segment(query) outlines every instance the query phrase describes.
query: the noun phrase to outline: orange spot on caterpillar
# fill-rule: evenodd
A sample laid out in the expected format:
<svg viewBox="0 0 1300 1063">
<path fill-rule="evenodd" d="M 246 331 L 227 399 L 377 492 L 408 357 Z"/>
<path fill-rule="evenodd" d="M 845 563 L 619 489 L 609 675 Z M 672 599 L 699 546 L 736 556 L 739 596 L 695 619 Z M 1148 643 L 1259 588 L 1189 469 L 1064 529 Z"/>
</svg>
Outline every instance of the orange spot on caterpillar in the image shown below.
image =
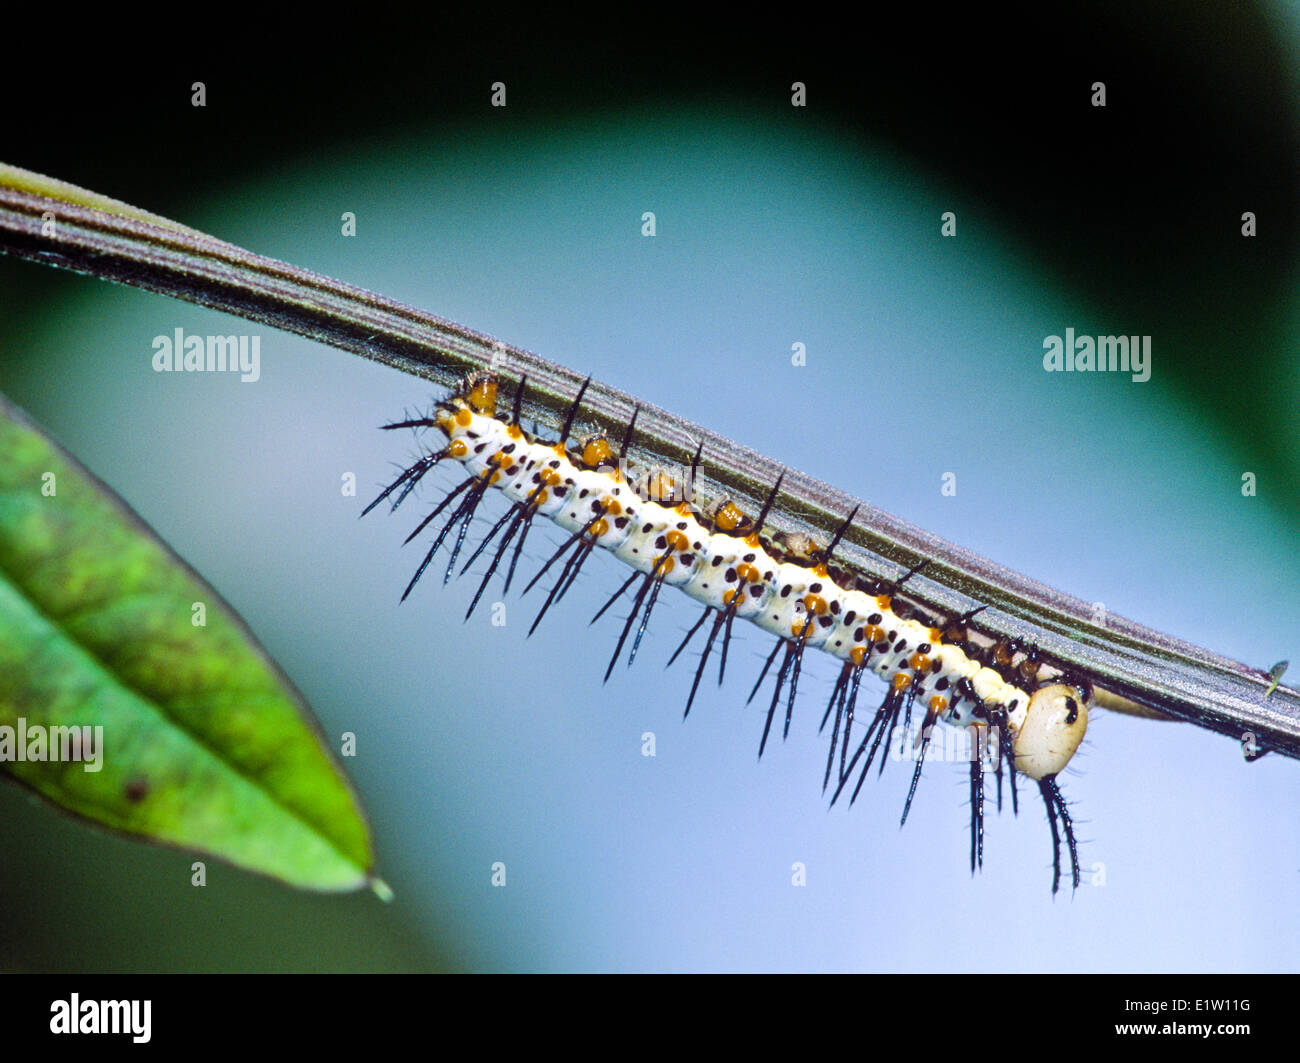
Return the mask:
<svg viewBox="0 0 1300 1063">
<path fill-rule="evenodd" d="M 679 530 L 674 529 L 666 533 L 665 539 L 670 549 L 680 552 L 684 552 L 688 549 L 690 544 L 687 536 Z"/>
<path fill-rule="evenodd" d="M 805 595 L 804 602 L 805 607 L 809 613 L 819 616 L 826 614 L 829 608 L 825 600 L 820 596 L 813 594 Z"/>
<path fill-rule="evenodd" d="M 589 530 L 589 534 L 594 538 L 598 539 L 608 533 L 610 525 L 604 518 L 596 520 Z"/>
<path fill-rule="evenodd" d="M 583 448 L 582 461 L 588 466 L 593 468 L 607 463 L 613 458 L 614 452 L 608 441 L 603 437 L 597 437 L 587 441 Z"/>
<path fill-rule="evenodd" d="M 755 583 L 760 582 L 760 576 L 758 571 L 753 565 L 746 563 L 742 563 L 736 566 L 737 575 L 742 582 L 747 583 Z"/>
<path fill-rule="evenodd" d="M 497 397 L 497 381 L 491 377 L 486 377 L 476 382 L 466 395 L 466 399 L 474 410 L 481 414 L 490 416 L 495 413 Z"/>
<path fill-rule="evenodd" d="M 719 508 L 714 518 L 714 529 L 726 532 L 732 532 L 743 523 L 744 517 L 740 509 L 733 502 L 728 502 Z"/>
<path fill-rule="evenodd" d="M 890 596 L 885 594 L 881 594 L 877 596 L 876 601 L 878 608 L 883 611 L 889 610 L 891 609 L 892 601 Z"/>
<path fill-rule="evenodd" d="M 900 692 L 906 689 L 912 682 L 912 677 L 906 673 L 898 672 L 892 677 L 892 684 L 895 689 Z"/>
<path fill-rule="evenodd" d="M 947 709 L 948 705 L 947 699 L 939 695 L 931 696 L 929 704 L 930 711 L 936 714 L 940 713 Z"/>
<path fill-rule="evenodd" d="M 911 657 L 909 662 L 913 670 L 918 673 L 924 672 L 929 670 L 931 663 L 929 656 L 918 653 Z"/>
<path fill-rule="evenodd" d="M 455 417 L 456 423 L 463 427 L 469 426 L 473 420 L 473 413 L 468 409 L 462 408 L 456 411 Z"/>
<path fill-rule="evenodd" d="M 850 652 L 850 658 L 855 666 L 861 667 L 865 660 L 867 652 L 866 646 L 854 646 Z"/>
<path fill-rule="evenodd" d="M 465 458 L 469 452 L 468 444 L 464 440 L 458 439 L 451 442 L 448 448 L 448 454 L 453 458 L 459 460 Z"/>
</svg>

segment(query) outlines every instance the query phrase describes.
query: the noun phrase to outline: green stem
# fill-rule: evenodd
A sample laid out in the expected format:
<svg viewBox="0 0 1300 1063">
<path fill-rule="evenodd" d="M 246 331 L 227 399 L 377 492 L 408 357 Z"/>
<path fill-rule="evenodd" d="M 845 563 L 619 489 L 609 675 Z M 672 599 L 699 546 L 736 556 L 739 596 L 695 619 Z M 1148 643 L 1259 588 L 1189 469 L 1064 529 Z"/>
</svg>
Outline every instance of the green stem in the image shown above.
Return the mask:
<svg viewBox="0 0 1300 1063">
<path fill-rule="evenodd" d="M 826 538 L 856 505 L 860 511 L 837 550 L 837 558 L 868 576 L 895 576 L 928 558 L 925 572 L 908 581 L 905 599 L 950 616 L 984 605 L 977 627 L 984 636 L 1023 639 L 1037 645 L 1045 658 L 1096 677 L 1104 706 L 1125 710 L 1124 698 L 1240 740 L 1250 733 L 1259 747 L 1300 758 L 1300 692 L 1282 685 L 1265 696 L 1273 679 L 1267 671 L 1225 658 L 1114 615 L 1097 625 L 1089 604 L 1004 568 L 672 414 L 593 380 L 580 410 L 581 424 L 618 435 L 638 405 L 636 451 L 649 461 L 685 466 L 703 438 L 704 455 L 697 487 L 705 493 L 726 494 L 754 513 L 778 476 L 784 475 L 782 494 L 769 522 L 772 527 Z M 8 167 L 0 169 L 0 252 L 158 292 L 302 335 L 371 359 L 445 387 L 455 387 L 467 371 L 494 367 L 509 385 L 527 376 L 527 415 L 555 429 L 583 381 L 579 374 L 480 333 L 356 287 L 259 255 L 82 189 Z"/>
</svg>

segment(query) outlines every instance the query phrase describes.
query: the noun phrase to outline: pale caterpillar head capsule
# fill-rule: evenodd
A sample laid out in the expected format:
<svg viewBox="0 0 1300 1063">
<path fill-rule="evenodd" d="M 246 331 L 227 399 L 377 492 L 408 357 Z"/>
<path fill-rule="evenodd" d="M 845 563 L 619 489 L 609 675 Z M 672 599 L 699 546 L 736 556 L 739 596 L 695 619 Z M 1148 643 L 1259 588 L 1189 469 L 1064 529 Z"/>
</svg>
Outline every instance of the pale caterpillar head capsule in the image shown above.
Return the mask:
<svg viewBox="0 0 1300 1063">
<path fill-rule="evenodd" d="M 1069 763 L 1082 741 L 1088 723 L 1088 700 L 1079 688 L 1066 683 L 1055 683 L 1040 688 L 1031 697 L 1025 718 L 1015 737 L 1014 746 L 1015 766 L 1022 773 L 1038 781 L 1056 775 Z"/>
</svg>

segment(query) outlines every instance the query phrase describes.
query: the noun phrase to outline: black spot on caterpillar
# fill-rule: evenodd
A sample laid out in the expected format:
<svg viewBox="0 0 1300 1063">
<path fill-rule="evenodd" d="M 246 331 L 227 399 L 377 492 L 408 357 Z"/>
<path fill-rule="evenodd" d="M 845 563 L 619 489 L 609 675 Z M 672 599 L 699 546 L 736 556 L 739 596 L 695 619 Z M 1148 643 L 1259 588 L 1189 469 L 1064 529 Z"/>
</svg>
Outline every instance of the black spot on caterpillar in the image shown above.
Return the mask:
<svg viewBox="0 0 1300 1063">
<path fill-rule="evenodd" d="M 592 619 L 595 623 L 631 590 L 631 604 L 604 675 L 606 682 L 626 646 L 633 662 L 663 586 L 674 587 L 703 605 L 705 610 L 674 652 L 674 661 L 703 627 L 708 630 L 684 710 L 688 716 L 715 644 L 721 685 L 735 620 L 747 620 L 778 638 L 748 698 L 753 700 L 780 655 L 759 746 L 762 757 L 778 710 L 784 705 L 783 738 L 788 736 L 806 649 L 818 649 L 840 661 L 840 673 L 821 719 L 822 731 L 834 716 L 823 784 L 835 803 L 854 781 L 848 803 L 856 801 L 873 762 L 884 768 L 883 741 L 910 732 L 914 710 L 921 718 L 918 756 L 900 822 L 905 824 L 937 723 L 964 729 L 970 734 L 970 870 L 983 866 L 984 774 L 992 768 L 1000 811 L 1006 774 L 1013 810 L 1018 810 L 1017 775 L 1035 781 L 1046 809 L 1053 847 L 1052 892 L 1059 890 L 1064 846 L 1074 888 L 1080 881 L 1073 821 L 1056 779 L 1083 741 L 1093 689 L 1088 680 L 1045 658 L 1036 647 L 978 637 L 978 608 L 958 616 L 928 615 L 906 597 L 906 583 L 926 562 L 891 580 L 854 571 L 835 562 L 835 550 L 856 509 L 823 547 L 807 537 L 768 532 L 766 520 L 781 491 L 778 478 L 757 515 L 749 516 L 728 498 L 705 502 L 691 487 L 702 455 L 701 442 L 684 483 L 658 468 L 631 477 L 625 461 L 635 429 L 635 413 L 622 433 L 616 464 L 614 444 L 601 434 L 570 444 L 569 436 L 587 384 L 578 390 L 558 439 L 542 441 L 519 424 L 526 381 L 517 382 L 510 417 L 498 416 L 498 379 L 487 373 L 474 375 L 427 416 L 395 422 L 385 428 L 436 429 L 446 444 L 414 461 L 366 507 L 365 514 L 387 499 L 396 510 L 428 472 L 445 460 L 460 463 L 467 475 L 419 522 L 408 543 L 446 514 L 402 596 L 407 598 L 445 544 L 448 553 L 443 583 L 455 574 L 476 509 L 490 489 L 498 489 L 511 504 L 460 567 L 461 575 L 492 547 L 493 551 L 465 617 L 471 616 L 495 574 L 504 567 L 504 589 L 508 593 L 535 517 L 544 516 L 569 534 L 525 587 L 525 594 L 560 565 L 529 633 L 570 589 L 598 545 L 633 570 Z M 869 671 L 884 681 L 887 693 L 860 736 L 853 734 L 862 679 Z"/>
</svg>

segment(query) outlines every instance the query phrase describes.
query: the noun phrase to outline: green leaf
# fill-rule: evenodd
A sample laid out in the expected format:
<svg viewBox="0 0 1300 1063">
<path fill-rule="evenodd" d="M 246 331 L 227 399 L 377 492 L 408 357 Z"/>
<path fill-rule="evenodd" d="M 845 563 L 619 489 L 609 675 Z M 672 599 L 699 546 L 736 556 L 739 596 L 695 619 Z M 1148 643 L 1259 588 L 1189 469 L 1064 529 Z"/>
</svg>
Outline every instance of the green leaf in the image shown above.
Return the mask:
<svg viewBox="0 0 1300 1063">
<path fill-rule="evenodd" d="M 370 883 L 373 858 L 367 826 L 343 773 L 328 753 L 306 703 L 229 606 L 154 534 L 123 501 L 0 396 L 0 769 L 64 809 L 113 830 L 202 852 L 307 889 L 348 890 Z M 13 759 L 41 748 L 30 744 L 54 727 L 102 728 L 101 758 L 80 761 Z"/>
</svg>

